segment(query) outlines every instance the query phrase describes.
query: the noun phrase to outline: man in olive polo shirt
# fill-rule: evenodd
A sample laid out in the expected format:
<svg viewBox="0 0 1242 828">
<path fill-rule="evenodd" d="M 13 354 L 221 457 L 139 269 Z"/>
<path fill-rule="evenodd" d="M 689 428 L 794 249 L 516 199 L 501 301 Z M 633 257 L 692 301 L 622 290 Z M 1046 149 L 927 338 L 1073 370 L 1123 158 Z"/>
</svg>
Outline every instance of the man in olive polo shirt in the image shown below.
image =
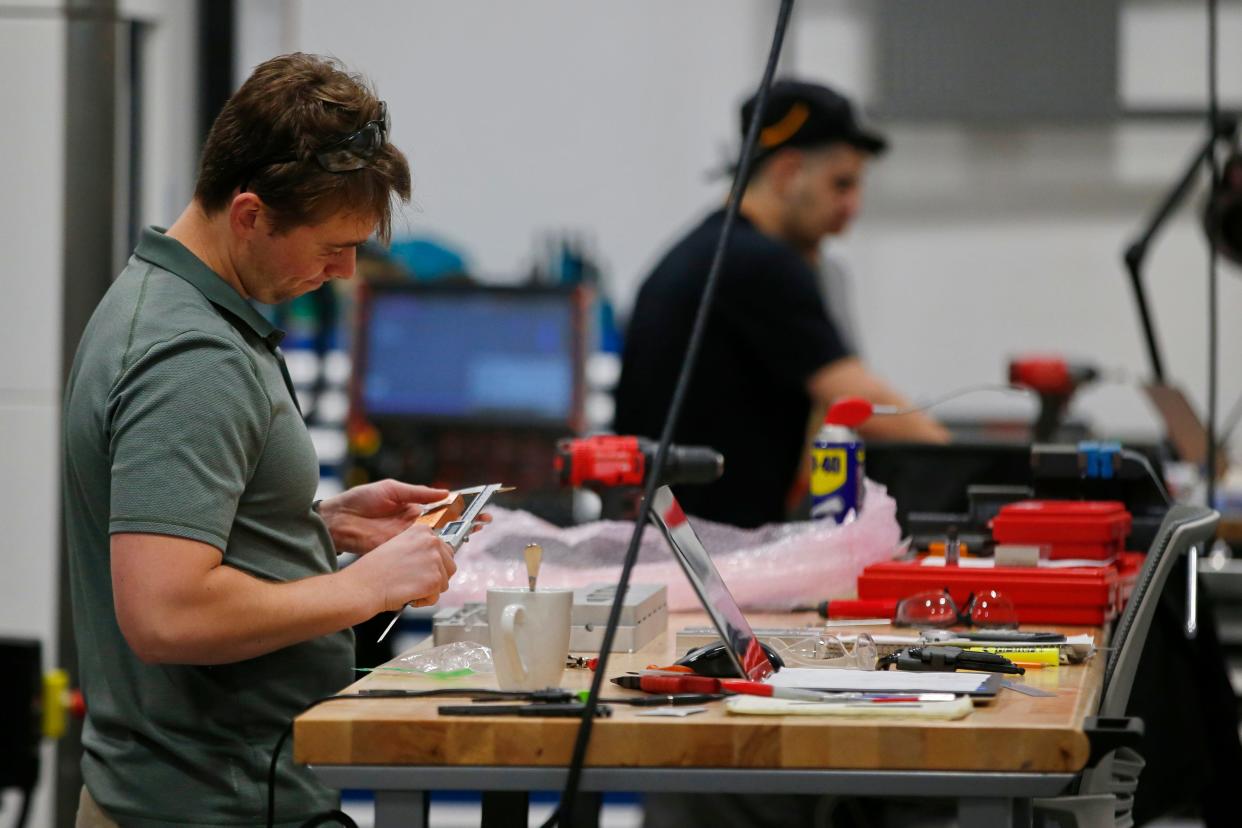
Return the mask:
<svg viewBox="0 0 1242 828">
<path fill-rule="evenodd" d="M 449 547 L 412 519 L 447 492 L 389 481 L 354 489 L 315 506 L 319 466 L 278 348 L 281 336 L 248 302 L 281 302 L 354 271 L 355 249 L 374 233 L 387 237 L 393 200 L 409 201 L 410 179 L 406 158 L 387 141 L 387 110 L 366 85 L 333 61 L 291 54 L 263 63 L 226 104 L 205 145 L 194 199 L 169 230 L 147 229 L 128 265 L 100 303 L 84 333 L 69 380 L 64 411 L 64 502 L 81 680 L 87 703 L 79 825 L 251 825 L 264 823 L 270 754 L 283 727 L 312 700 L 338 691 L 352 679 L 352 625 L 407 603 L 433 604 L 455 570 Z M 285 754 L 278 765 L 276 822 L 295 825 L 334 806 L 335 796 Z M 336 556 L 345 549 L 362 555 L 354 565 L 338 572 Z"/>
</svg>

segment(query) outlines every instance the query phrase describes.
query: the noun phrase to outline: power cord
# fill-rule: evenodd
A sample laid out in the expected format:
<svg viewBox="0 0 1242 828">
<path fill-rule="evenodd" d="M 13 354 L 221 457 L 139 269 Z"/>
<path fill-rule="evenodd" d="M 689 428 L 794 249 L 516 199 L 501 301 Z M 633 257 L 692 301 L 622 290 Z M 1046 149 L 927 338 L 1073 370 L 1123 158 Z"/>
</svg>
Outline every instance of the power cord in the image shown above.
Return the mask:
<svg viewBox="0 0 1242 828">
<path fill-rule="evenodd" d="M 1218 256 L 1216 233 L 1208 232 L 1208 374 L 1206 492 L 1208 508 L 1214 508 L 1217 465 L 1216 441 L 1218 380 L 1218 280 L 1217 270 Z M 1218 58 L 1218 0 L 1207 0 L 1208 22 L 1208 119 L 1209 135 L 1216 136 L 1219 131 Z M 1210 194 L 1208 210 L 1217 211 L 1220 185 L 1220 173 L 1215 140 L 1207 153 L 1210 175 Z"/>
<path fill-rule="evenodd" d="M 572 810 L 576 799 L 608 660 L 619 623 L 623 603 L 646 524 L 650 518 L 652 497 L 662 477 L 668 452 L 702 342 L 729 240 L 749 178 L 761 123 L 765 114 L 771 85 L 778 63 L 785 34 L 792 11 L 793 0 L 781 0 L 772 43 L 762 79 L 756 95 L 756 105 L 740 152 L 738 168 L 729 194 L 720 235 L 709 270 L 684 359 L 652 465 L 648 472 L 638 514 L 619 578 L 600 648 L 599 660 L 584 707 L 565 784 L 559 804 L 543 824 L 543 828 L 561 824 L 572 827 Z"/>
<path fill-rule="evenodd" d="M 1143 467 L 1161 495 L 1167 506 L 1172 507 L 1174 502 L 1161 479 L 1150 462 L 1149 458 L 1140 452 L 1130 449 L 1122 449 L 1119 453 L 1125 459 L 1131 460 Z"/>
<path fill-rule="evenodd" d="M 1217 453 L 1218 341 L 1218 280 L 1217 276 L 1218 246 L 1216 232 L 1208 232 L 1208 374 L 1206 486 L 1206 504 L 1209 509 L 1215 508 Z M 1208 24 L 1208 123 L 1210 140 L 1207 153 L 1210 175 L 1209 212 L 1219 210 L 1220 174 L 1215 137 L 1219 134 L 1218 49 L 1218 0 L 1207 0 Z M 1197 637 L 1197 578 L 1199 549 L 1192 547 L 1187 554 L 1187 606 L 1184 633 L 1189 640 Z M 1211 216 L 1211 226 L 1216 226 L 1215 216 Z"/>
<path fill-rule="evenodd" d="M 988 383 L 982 383 L 960 387 L 926 401 L 899 408 L 892 406 L 873 406 L 877 415 L 893 416 L 921 412 L 959 398 L 965 396 L 983 392 L 992 392 L 1025 396 L 1034 396 L 1037 392 L 1028 387 L 1014 384 Z"/>
<path fill-rule="evenodd" d="M 34 793 L 32 788 L 22 787 L 18 789 L 22 796 L 21 804 L 16 821 L 13 824 L 13 828 L 24 828 L 28 820 L 32 805 Z M 0 787 L 0 794 L 4 790 Z"/>
</svg>

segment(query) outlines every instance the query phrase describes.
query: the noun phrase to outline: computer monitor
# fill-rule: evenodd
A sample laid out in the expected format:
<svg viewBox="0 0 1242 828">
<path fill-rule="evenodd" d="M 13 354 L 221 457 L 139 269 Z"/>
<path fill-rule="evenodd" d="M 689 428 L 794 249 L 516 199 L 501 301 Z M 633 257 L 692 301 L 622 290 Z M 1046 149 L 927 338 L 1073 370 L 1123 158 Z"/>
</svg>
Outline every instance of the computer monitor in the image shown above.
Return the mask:
<svg viewBox="0 0 1242 828">
<path fill-rule="evenodd" d="M 571 429 L 582 420 L 585 293 L 580 289 L 552 287 L 439 286 L 399 283 L 366 286 L 362 291 L 355 361 L 355 403 L 367 418 L 457 423 L 564 426 Z"/>
</svg>

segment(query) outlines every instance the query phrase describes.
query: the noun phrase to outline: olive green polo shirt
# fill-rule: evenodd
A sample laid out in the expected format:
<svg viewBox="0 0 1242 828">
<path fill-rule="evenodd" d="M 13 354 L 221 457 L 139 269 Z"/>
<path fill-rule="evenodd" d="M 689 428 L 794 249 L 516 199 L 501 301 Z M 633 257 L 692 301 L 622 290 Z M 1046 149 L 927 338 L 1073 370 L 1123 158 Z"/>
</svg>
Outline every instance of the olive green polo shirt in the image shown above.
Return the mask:
<svg viewBox="0 0 1242 828">
<path fill-rule="evenodd" d="M 346 630 L 243 662 L 216 666 L 143 664 L 127 645 L 116 620 L 110 572 L 110 534 L 149 533 L 197 540 L 220 549 L 224 564 L 267 581 L 288 581 L 336 571 L 337 557 L 324 523 L 311 508 L 318 481 L 318 463 L 277 347 L 282 334 L 204 263 L 159 229 L 146 229 L 131 260 L 96 309 L 80 342 L 66 392 L 64 412 L 64 505 L 75 628 L 87 714 L 83 736 L 83 776 L 91 795 L 120 825 L 261 825 L 266 811 L 266 777 L 272 749 L 283 728 L 313 699 L 337 692 L 351 681 L 353 633 Z M 278 770 L 277 820 L 294 824 L 336 805 L 336 797 L 303 768 L 293 767 L 286 747 Z"/>
</svg>

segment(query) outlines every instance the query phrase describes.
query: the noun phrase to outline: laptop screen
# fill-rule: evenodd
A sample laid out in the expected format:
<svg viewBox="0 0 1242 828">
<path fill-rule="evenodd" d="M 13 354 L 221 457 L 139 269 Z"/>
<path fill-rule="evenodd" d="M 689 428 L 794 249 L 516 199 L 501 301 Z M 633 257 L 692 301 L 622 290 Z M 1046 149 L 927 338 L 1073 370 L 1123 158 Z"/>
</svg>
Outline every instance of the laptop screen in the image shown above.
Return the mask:
<svg viewBox="0 0 1242 828">
<path fill-rule="evenodd" d="M 761 681 L 776 672 L 748 622 L 669 487 L 663 485 L 655 493 L 652 503 L 651 520 L 661 530 L 720 635 L 739 675 L 755 681 Z"/>
<path fill-rule="evenodd" d="M 1207 431 L 1202 421 L 1181 390 L 1173 386 L 1152 383 L 1143 386 L 1146 395 L 1155 408 L 1161 421 L 1165 426 L 1167 437 L 1180 459 L 1186 462 L 1201 466 L 1207 463 Z M 1224 465 L 1219 462 L 1224 457 L 1218 456 L 1218 469 L 1223 469 Z"/>
</svg>

